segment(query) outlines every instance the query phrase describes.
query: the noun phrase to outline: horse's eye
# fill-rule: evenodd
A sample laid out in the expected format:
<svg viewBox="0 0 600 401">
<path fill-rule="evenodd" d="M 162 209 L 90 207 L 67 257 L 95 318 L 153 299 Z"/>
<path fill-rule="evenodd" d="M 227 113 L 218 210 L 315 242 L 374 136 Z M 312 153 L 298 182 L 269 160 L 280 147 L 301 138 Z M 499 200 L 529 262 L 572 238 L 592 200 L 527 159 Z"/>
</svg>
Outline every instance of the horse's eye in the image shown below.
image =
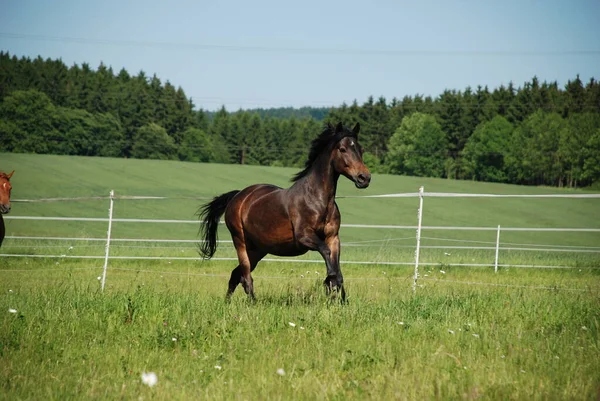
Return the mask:
<svg viewBox="0 0 600 401">
<path fill-rule="evenodd" d="M 346 152 L 346 148 L 344 147 L 340 147 L 340 152 L 345 153 Z"/>
</svg>

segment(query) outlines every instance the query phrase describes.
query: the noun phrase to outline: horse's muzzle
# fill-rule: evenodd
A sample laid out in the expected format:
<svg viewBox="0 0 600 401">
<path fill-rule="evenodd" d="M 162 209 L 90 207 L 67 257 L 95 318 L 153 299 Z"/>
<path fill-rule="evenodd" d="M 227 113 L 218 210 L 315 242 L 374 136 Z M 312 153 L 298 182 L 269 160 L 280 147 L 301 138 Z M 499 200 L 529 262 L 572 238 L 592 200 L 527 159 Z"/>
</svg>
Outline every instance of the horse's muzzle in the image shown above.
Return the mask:
<svg viewBox="0 0 600 401">
<path fill-rule="evenodd" d="M 356 187 L 361 189 L 366 188 L 369 186 L 371 179 L 371 174 L 369 173 L 366 174 L 360 173 L 355 178 L 354 182 Z"/>
<path fill-rule="evenodd" d="M 0 204 L 0 213 L 3 214 L 7 214 L 9 213 L 11 209 L 10 204 Z"/>
</svg>

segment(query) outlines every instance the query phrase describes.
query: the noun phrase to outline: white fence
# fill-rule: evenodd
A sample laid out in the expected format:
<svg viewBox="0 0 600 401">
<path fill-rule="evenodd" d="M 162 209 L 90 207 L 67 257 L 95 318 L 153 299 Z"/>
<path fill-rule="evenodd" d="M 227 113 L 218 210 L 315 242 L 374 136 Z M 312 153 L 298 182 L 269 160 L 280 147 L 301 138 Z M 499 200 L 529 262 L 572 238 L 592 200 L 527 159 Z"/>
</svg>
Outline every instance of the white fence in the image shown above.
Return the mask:
<svg viewBox="0 0 600 401">
<path fill-rule="evenodd" d="M 416 226 L 395 225 L 342 224 L 343 228 L 404 230 L 416 230 L 416 236 L 395 239 L 416 239 L 416 245 L 401 245 L 397 246 L 415 248 L 414 261 L 362 261 L 344 260 L 343 264 L 382 265 L 414 265 L 413 287 L 415 291 L 419 276 L 420 249 L 457 249 L 494 250 L 494 263 L 444 263 L 449 266 L 464 266 L 493 267 L 497 273 L 498 267 L 572 268 L 576 266 L 558 266 L 503 264 L 499 263 L 500 251 L 514 250 L 519 251 L 531 251 L 585 253 L 600 254 L 600 246 L 563 246 L 535 244 L 500 243 L 501 232 L 519 231 L 540 232 L 585 232 L 593 233 L 600 232 L 600 228 L 576 228 L 506 227 L 422 226 L 422 220 L 424 209 L 424 197 L 533 198 L 600 198 L 600 194 L 557 194 L 527 195 L 519 194 L 511 195 L 444 193 L 425 193 L 422 186 L 417 193 L 409 193 L 359 196 L 351 196 L 345 198 L 385 198 L 418 197 L 419 201 Z M 108 199 L 110 203 L 108 218 L 28 216 L 7 216 L 3 218 L 18 220 L 105 222 L 108 226 L 107 237 L 103 238 L 41 237 L 27 236 L 7 236 L 6 239 L 21 240 L 43 240 L 75 242 L 80 241 L 100 242 L 105 243 L 105 255 L 90 255 L 42 254 L 30 255 L 22 253 L 1 253 L 1 257 L 104 259 L 103 272 L 101 279 L 101 285 L 104 290 L 109 259 L 174 260 L 203 260 L 199 257 L 151 256 L 110 256 L 111 244 L 120 243 L 167 243 L 171 244 L 198 243 L 200 240 L 188 239 L 177 240 L 169 239 L 157 239 L 111 238 L 112 223 L 200 224 L 197 220 L 174 220 L 113 218 L 113 205 L 115 199 L 125 200 L 134 199 L 170 199 L 166 197 L 146 196 L 116 196 L 112 190 L 109 197 L 72 198 L 16 199 L 12 202 L 43 202 Z M 496 242 L 460 240 L 422 236 L 423 231 L 430 230 L 475 231 L 496 231 Z M 456 246 L 450 245 L 424 246 L 420 244 L 422 239 L 453 242 L 454 241 L 477 243 L 481 245 L 475 246 Z M 342 243 L 344 247 L 370 246 L 385 241 L 389 243 L 390 239 Z M 293 263 L 323 263 L 322 260 L 306 259 L 287 259 Z M 217 257 L 212 260 L 238 260 L 235 258 Z M 264 258 L 265 262 L 276 262 L 282 259 Z M 231 244 L 231 240 L 218 242 Z M 597 265 L 593 267 L 600 267 L 600 256 Z M 142 246 L 126 245 L 133 248 Z"/>
</svg>

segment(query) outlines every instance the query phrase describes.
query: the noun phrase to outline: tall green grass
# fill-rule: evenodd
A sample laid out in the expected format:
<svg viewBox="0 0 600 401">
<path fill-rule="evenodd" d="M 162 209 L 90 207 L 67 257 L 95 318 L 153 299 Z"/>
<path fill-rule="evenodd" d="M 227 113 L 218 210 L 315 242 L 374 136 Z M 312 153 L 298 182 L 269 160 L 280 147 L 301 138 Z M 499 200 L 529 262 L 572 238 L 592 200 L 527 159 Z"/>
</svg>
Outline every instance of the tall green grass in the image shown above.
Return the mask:
<svg viewBox="0 0 600 401">
<path fill-rule="evenodd" d="M 594 399 L 600 384 L 598 281 L 597 270 L 563 271 L 502 270 L 499 278 L 488 272 L 449 269 L 444 275 L 435 269 L 413 297 L 411 289 L 410 268 L 348 267 L 346 271 L 349 304 L 343 305 L 326 299 L 314 266 L 265 263 L 255 275 L 258 302 L 250 303 L 241 290 L 229 305 L 224 300 L 228 268 L 214 261 L 204 264 L 128 261 L 109 271 L 105 293 L 99 292 L 97 279 L 100 269 L 87 262 L 61 261 L 59 265 L 37 261 L 2 260 L 0 299 L 4 311 L 0 316 L 2 399 L 303 399 L 568 399 Z M 520 283 L 511 288 L 459 284 L 467 280 Z M 151 371 L 158 373 L 158 386 L 151 388 L 142 385 L 141 373 Z M 537 289 L 535 285 L 553 283 L 555 288 Z"/>
</svg>

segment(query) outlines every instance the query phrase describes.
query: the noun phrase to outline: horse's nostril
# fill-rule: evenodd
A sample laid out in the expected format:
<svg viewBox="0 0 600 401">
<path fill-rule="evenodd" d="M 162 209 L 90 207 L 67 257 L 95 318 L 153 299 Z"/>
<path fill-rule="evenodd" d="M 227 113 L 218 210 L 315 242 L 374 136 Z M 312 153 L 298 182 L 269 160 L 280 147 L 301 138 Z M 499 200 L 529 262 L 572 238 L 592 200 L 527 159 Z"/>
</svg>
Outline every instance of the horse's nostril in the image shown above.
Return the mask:
<svg viewBox="0 0 600 401">
<path fill-rule="evenodd" d="M 360 173 L 357 177 L 357 181 L 360 183 L 370 182 L 371 176 L 370 174 L 366 174 Z"/>
</svg>

